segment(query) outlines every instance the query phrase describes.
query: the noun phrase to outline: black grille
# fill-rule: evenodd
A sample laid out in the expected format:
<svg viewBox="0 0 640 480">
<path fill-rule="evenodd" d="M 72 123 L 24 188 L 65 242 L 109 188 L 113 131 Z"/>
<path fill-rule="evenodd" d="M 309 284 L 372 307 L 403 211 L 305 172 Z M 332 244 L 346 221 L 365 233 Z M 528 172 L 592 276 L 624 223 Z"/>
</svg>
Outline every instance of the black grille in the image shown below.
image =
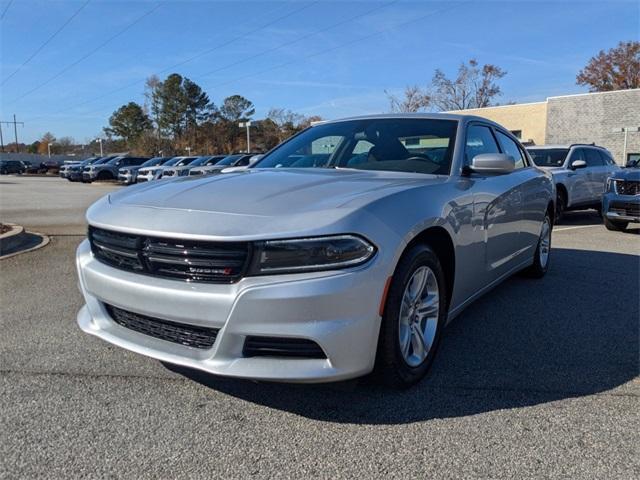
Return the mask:
<svg viewBox="0 0 640 480">
<path fill-rule="evenodd" d="M 105 304 L 106 309 L 113 320 L 118 324 L 128 329 L 156 338 L 194 348 L 205 349 L 211 348 L 215 342 L 218 333 L 218 329 L 202 327 L 172 322 L 151 317 L 123 310 L 113 306 Z"/>
<path fill-rule="evenodd" d="M 640 203 L 622 202 L 615 201 L 610 204 L 609 210 L 623 215 L 639 217 L 640 215 Z"/>
<path fill-rule="evenodd" d="M 625 195 L 640 195 L 640 181 L 616 180 L 616 190 L 618 194 Z"/>
<path fill-rule="evenodd" d="M 249 256 L 249 243 L 211 242 L 192 241 L 135 235 L 89 227 L 89 237 L 93 253 L 98 260 L 113 267 L 128 271 L 161 277 L 179 279 L 195 282 L 222 283 L 232 283 L 240 279 L 245 270 Z"/>
<path fill-rule="evenodd" d="M 325 354 L 318 344 L 308 339 L 296 338 L 256 336 L 248 336 L 245 341 L 243 351 L 243 356 L 248 357 L 262 356 L 283 357 L 312 358 L 326 358 Z"/>
</svg>

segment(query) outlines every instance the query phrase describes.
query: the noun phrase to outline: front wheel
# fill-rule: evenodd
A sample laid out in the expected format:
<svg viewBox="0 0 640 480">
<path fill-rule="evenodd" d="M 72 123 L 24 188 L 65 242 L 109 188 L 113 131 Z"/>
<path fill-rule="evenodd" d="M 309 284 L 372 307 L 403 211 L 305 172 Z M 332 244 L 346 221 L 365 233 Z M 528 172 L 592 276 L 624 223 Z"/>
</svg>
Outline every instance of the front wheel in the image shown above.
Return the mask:
<svg viewBox="0 0 640 480">
<path fill-rule="evenodd" d="M 408 387 L 416 383 L 426 375 L 434 359 L 447 315 L 447 295 L 445 278 L 440 261 L 431 248 L 425 245 L 416 245 L 406 252 L 401 259 L 391 280 L 383 314 L 376 361 L 376 373 L 384 383 L 397 387 Z"/>
<path fill-rule="evenodd" d="M 551 250 L 551 243 L 552 225 L 549 213 L 547 211 L 542 225 L 541 232 L 534 255 L 534 259 L 532 265 L 525 269 L 524 273 L 528 276 L 535 278 L 540 278 L 544 276 L 548 270 Z"/>
<path fill-rule="evenodd" d="M 628 223 L 627 221 L 613 221 L 609 220 L 605 215 L 603 218 L 605 227 L 609 230 L 612 231 L 618 231 L 622 232 L 626 230 Z"/>
</svg>

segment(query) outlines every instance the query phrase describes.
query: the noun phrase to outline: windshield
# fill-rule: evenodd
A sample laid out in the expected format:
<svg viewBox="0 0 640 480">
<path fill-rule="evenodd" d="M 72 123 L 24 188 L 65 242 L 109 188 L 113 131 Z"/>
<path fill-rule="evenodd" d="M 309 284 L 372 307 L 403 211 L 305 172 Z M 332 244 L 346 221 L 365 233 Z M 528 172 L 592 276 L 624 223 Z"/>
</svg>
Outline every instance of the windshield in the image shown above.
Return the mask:
<svg viewBox="0 0 640 480">
<path fill-rule="evenodd" d="M 213 157 L 208 156 L 204 156 L 198 158 L 189 164 L 190 165 L 195 167 L 196 166 L 209 165 Z"/>
<path fill-rule="evenodd" d="M 230 155 L 215 164 L 217 166 L 227 166 L 231 165 L 240 158 L 243 156 L 241 155 Z"/>
<path fill-rule="evenodd" d="M 569 151 L 569 149 L 560 148 L 556 149 L 539 149 L 531 148 L 527 149 L 532 159 L 537 166 L 548 167 L 562 167 Z"/>
<path fill-rule="evenodd" d="M 117 157 L 113 158 L 107 162 L 105 162 L 109 164 L 110 165 L 115 165 L 121 160 L 127 157 L 120 156 L 122 157 Z"/>
<path fill-rule="evenodd" d="M 142 165 L 141 163 L 140 168 L 146 167 L 157 166 L 162 164 L 165 159 L 165 157 L 155 157 L 145 161 Z"/>
<path fill-rule="evenodd" d="M 181 166 L 190 165 L 193 161 L 197 159 L 199 157 L 183 157 L 174 165 L 177 166 Z"/>
<path fill-rule="evenodd" d="M 179 162 L 185 158 L 183 157 L 173 157 L 166 162 L 162 164 L 165 167 L 169 166 L 173 166 L 177 164 Z"/>
<path fill-rule="evenodd" d="M 271 168 L 288 167 L 292 168 L 335 167 L 371 170 L 396 171 L 429 174 L 449 174 L 453 151 L 457 121 L 434 119 L 409 119 L 384 118 L 380 119 L 363 119 L 322 124 L 309 128 L 286 142 L 264 157 L 256 164 L 256 168 Z"/>
</svg>

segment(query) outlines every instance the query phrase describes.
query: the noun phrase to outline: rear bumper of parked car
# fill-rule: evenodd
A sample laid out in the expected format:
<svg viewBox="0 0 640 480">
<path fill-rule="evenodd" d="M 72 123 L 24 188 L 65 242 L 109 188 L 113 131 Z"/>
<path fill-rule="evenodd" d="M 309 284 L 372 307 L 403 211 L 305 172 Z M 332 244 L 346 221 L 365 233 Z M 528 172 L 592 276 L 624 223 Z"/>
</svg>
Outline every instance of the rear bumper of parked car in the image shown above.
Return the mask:
<svg viewBox="0 0 640 480">
<path fill-rule="evenodd" d="M 78 249 L 76 258 L 81 290 L 86 302 L 76 318 L 81 329 L 106 341 L 135 352 L 163 361 L 226 376 L 289 382 L 326 382 L 361 376 L 371 371 L 374 364 L 380 321 L 378 307 L 385 281 L 379 274 L 381 270 L 374 260 L 365 266 L 343 271 L 254 277 L 247 277 L 234 284 L 189 283 L 181 281 L 145 276 L 116 269 L 97 261 L 92 254 L 88 241 L 83 241 Z M 113 307 L 148 319 L 170 322 L 179 328 L 194 326 L 218 330 L 211 348 L 199 348 L 141 333 L 116 322 L 108 310 Z M 319 354 L 312 356 L 255 356 L 246 350 L 248 337 L 263 339 L 276 337 L 285 341 L 293 339 L 315 342 Z"/>
<path fill-rule="evenodd" d="M 640 223 L 640 195 L 621 195 L 613 193 L 608 193 L 603 196 L 603 205 L 602 212 L 610 221 L 622 221 Z"/>
</svg>

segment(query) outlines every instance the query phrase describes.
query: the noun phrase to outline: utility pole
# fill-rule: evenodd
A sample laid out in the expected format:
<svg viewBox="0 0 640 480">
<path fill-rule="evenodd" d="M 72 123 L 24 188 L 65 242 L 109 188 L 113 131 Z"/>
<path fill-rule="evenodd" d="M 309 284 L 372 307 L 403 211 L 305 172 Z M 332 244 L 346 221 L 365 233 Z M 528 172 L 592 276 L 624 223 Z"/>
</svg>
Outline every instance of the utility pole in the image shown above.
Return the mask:
<svg viewBox="0 0 640 480">
<path fill-rule="evenodd" d="M 1 124 L 3 123 L 8 125 L 13 124 L 14 126 L 15 141 L 16 149 L 16 153 L 19 153 L 19 148 L 17 130 L 17 124 L 19 124 L 24 127 L 24 122 L 17 122 L 16 120 L 16 116 L 14 113 L 13 117 L 13 121 L 0 121 L 0 125 Z M 2 150 L 4 153 L 4 149 L 3 140 L 0 140 L 1 143 L 2 141 Z M 0 139 L 1 137 L 1 128 L 0 130 Z"/>
<path fill-rule="evenodd" d="M 4 146 L 2 132 L 1 122 L 0 124 L 0 149 L 3 154 L 4 152 Z"/>
</svg>

